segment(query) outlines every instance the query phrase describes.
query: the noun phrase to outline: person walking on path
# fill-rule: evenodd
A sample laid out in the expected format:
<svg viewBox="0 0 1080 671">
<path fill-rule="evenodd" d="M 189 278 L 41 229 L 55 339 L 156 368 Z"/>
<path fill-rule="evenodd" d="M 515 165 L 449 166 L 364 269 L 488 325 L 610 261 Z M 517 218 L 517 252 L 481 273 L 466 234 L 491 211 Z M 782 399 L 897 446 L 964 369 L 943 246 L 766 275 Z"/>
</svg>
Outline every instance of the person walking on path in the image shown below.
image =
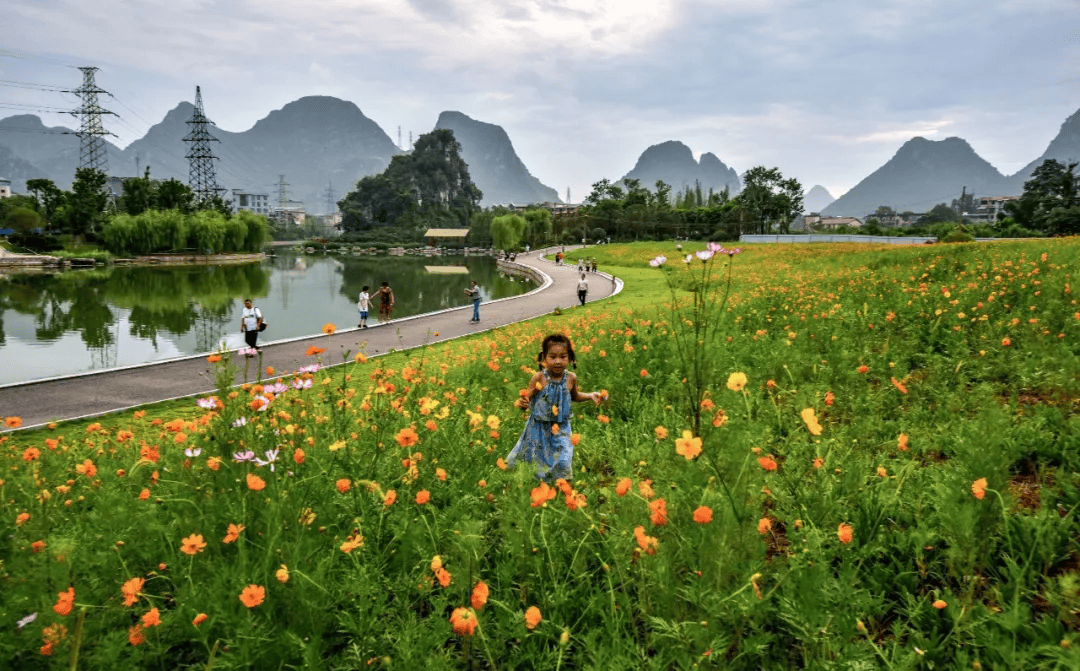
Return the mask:
<svg viewBox="0 0 1080 671">
<path fill-rule="evenodd" d="M 244 334 L 246 343 L 251 350 L 258 351 L 257 341 L 259 333 L 263 327 L 264 320 L 259 308 L 254 307 L 251 298 L 244 299 L 244 309 L 242 313 L 241 326 L 241 330 Z M 244 356 L 249 357 L 254 356 L 254 352 L 248 351 Z"/>
<path fill-rule="evenodd" d="M 588 281 L 584 272 L 580 273 L 580 279 L 577 285 L 577 293 L 581 305 L 584 306 L 586 302 L 586 297 L 588 290 Z"/>
<path fill-rule="evenodd" d="M 390 323 L 395 302 L 393 290 L 390 287 L 388 282 L 384 281 L 377 293 L 379 297 L 379 318 L 380 322 Z"/>
<path fill-rule="evenodd" d="M 577 270 L 579 273 L 583 272 L 585 268 L 584 263 L 584 258 L 578 258 Z"/>
<path fill-rule="evenodd" d="M 519 460 L 536 464 L 538 479 L 573 478 L 573 445 L 571 441 L 571 401 L 591 400 L 598 406 L 604 399 L 604 392 L 582 393 L 578 386 L 576 374 L 567 370 L 569 365 L 577 365 L 570 340 L 562 334 L 551 334 L 544 339 L 538 360 L 541 370 L 533 376 L 514 404 L 518 408 L 532 410 L 518 442 L 505 460 L 510 468 Z"/>
<path fill-rule="evenodd" d="M 359 317 L 358 328 L 368 328 L 367 325 L 368 314 L 371 301 L 369 293 L 368 292 L 369 288 L 366 284 L 359 295 L 358 303 Z"/>
<path fill-rule="evenodd" d="M 479 309 L 481 300 L 480 289 L 475 280 L 471 280 L 470 287 L 465 289 L 465 293 L 472 298 L 473 308 L 473 315 L 469 322 L 480 322 Z"/>
</svg>

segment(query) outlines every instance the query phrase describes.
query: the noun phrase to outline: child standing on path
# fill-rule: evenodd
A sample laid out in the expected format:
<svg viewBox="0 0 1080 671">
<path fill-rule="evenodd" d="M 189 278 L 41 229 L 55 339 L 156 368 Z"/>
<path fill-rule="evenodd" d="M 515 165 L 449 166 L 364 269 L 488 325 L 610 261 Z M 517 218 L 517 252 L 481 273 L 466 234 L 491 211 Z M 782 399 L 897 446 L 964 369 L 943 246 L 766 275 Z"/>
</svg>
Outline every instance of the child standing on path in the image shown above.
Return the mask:
<svg viewBox="0 0 1080 671">
<path fill-rule="evenodd" d="M 570 339 L 560 334 L 551 334 L 544 339 L 538 360 L 542 369 L 530 379 L 528 387 L 514 405 L 521 409 L 531 408 L 530 416 L 517 443 L 507 458 L 507 466 L 514 466 L 518 460 L 536 464 L 539 479 L 573 479 L 573 446 L 571 442 L 571 401 L 591 400 L 598 405 L 602 399 L 600 392 L 582 393 L 578 387 L 576 374 L 566 369 L 571 364 L 576 365 L 576 360 Z"/>
<path fill-rule="evenodd" d="M 367 328 L 367 322 L 370 303 L 370 296 L 368 292 L 369 287 L 366 284 L 359 295 L 358 303 L 359 315 L 359 328 Z"/>
</svg>

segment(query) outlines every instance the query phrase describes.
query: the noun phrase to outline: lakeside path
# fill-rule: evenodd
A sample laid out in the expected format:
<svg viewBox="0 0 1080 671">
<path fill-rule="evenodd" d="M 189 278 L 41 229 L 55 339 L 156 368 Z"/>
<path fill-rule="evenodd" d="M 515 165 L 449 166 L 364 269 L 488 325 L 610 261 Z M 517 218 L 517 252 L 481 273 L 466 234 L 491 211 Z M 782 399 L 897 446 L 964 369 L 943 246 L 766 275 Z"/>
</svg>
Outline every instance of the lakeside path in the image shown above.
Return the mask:
<svg viewBox="0 0 1080 671">
<path fill-rule="evenodd" d="M 443 311 L 393 320 L 390 324 L 358 329 L 352 324 L 339 325 L 339 330 L 330 337 L 322 334 L 278 342 L 267 341 L 263 347 L 262 366 L 271 366 L 280 373 L 290 372 L 315 361 L 304 353 L 310 345 L 325 346 L 324 363 L 339 363 L 343 350 L 375 356 L 394 350 L 406 350 L 490 330 L 550 313 L 557 307 L 566 309 L 578 304 L 576 289 L 579 276 L 575 265 L 558 265 L 541 257 L 553 249 L 516 255 L 516 265 L 531 267 L 547 278 L 543 285 L 523 295 L 481 303 L 481 323 L 470 323 L 472 303 Z M 17 416 L 22 418 L 24 429 L 45 425 L 49 422 L 98 416 L 160 401 L 214 392 L 214 382 L 205 353 L 167 361 L 16 384 L 0 386 L 0 417 Z M 622 283 L 605 273 L 589 273 L 588 302 L 607 298 L 618 292 Z M 238 384 L 243 382 L 245 358 L 237 355 Z M 255 381 L 257 359 L 249 359 L 248 380 Z M 276 315 L 267 313 L 266 317 L 271 334 Z M 372 313 L 369 323 L 377 323 L 376 314 Z M 312 324 L 312 330 L 319 330 L 323 324 Z M 466 278 L 461 280 L 462 291 L 467 284 Z"/>
</svg>

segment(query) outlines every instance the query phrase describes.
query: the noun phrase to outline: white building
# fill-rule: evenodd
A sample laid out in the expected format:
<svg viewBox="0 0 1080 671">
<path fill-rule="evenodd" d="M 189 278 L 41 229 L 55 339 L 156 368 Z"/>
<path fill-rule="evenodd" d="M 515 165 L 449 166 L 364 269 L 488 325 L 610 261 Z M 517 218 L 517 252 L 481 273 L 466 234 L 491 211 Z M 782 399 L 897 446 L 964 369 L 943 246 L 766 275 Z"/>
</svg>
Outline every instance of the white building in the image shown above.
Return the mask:
<svg viewBox="0 0 1080 671">
<path fill-rule="evenodd" d="M 241 189 L 232 189 L 232 193 L 231 206 L 233 213 L 243 210 L 247 210 L 257 214 L 268 216 L 271 214 L 271 210 L 269 198 L 269 194 L 253 193 L 247 192 Z"/>
<path fill-rule="evenodd" d="M 6 198 L 11 197 L 12 193 L 10 185 L 11 181 L 4 178 L 0 178 L 0 198 Z"/>
</svg>

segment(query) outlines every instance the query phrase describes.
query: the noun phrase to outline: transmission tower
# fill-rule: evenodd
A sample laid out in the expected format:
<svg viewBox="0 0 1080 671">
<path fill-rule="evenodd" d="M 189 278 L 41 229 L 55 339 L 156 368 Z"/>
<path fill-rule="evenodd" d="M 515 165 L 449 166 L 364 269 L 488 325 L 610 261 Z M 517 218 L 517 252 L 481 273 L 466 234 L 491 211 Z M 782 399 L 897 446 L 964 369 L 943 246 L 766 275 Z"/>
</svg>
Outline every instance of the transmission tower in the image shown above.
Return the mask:
<svg viewBox="0 0 1080 671">
<path fill-rule="evenodd" d="M 402 132 L 400 124 L 397 129 L 397 145 L 400 151 L 401 148 L 402 150 Z"/>
<path fill-rule="evenodd" d="M 412 151 L 413 147 L 413 133 L 411 130 L 409 133 L 409 151 Z"/>
<path fill-rule="evenodd" d="M 81 139 L 79 168 L 91 168 L 106 174 L 108 170 L 108 162 L 105 143 L 103 136 L 114 135 L 103 128 L 101 114 L 116 114 L 99 106 L 98 93 L 112 95 L 96 86 L 94 73 L 100 68 L 94 67 L 79 67 L 83 74 L 83 85 L 72 92 L 80 96 L 82 102 L 79 108 L 68 113 L 81 118 L 79 129 L 75 134 Z"/>
<path fill-rule="evenodd" d="M 211 152 L 209 142 L 219 142 L 209 132 L 206 127 L 212 123 L 204 115 L 200 86 L 197 87 L 194 116 L 187 122 L 191 127 L 190 133 L 182 140 L 191 144 L 190 152 L 185 158 L 189 159 L 189 184 L 197 201 L 203 202 L 219 196 L 225 189 L 217 185 L 213 161 L 218 159 Z"/>
<path fill-rule="evenodd" d="M 278 184 L 279 194 L 278 201 L 279 209 L 284 210 L 287 204 L 291 202 L 288 197 L 287 187 L 289 184 L 285 182 L 285 175 L 280 175 Z"/>
<path fill-rule="evenodd" d="M 332 182 L 330 182 L 327 190 L 324 194 L 326 198 L 327 212 L 328 215 L 333 215 L 336 211 L 337 208 L 334 191 L 332 187 Z"/>
</svg>

